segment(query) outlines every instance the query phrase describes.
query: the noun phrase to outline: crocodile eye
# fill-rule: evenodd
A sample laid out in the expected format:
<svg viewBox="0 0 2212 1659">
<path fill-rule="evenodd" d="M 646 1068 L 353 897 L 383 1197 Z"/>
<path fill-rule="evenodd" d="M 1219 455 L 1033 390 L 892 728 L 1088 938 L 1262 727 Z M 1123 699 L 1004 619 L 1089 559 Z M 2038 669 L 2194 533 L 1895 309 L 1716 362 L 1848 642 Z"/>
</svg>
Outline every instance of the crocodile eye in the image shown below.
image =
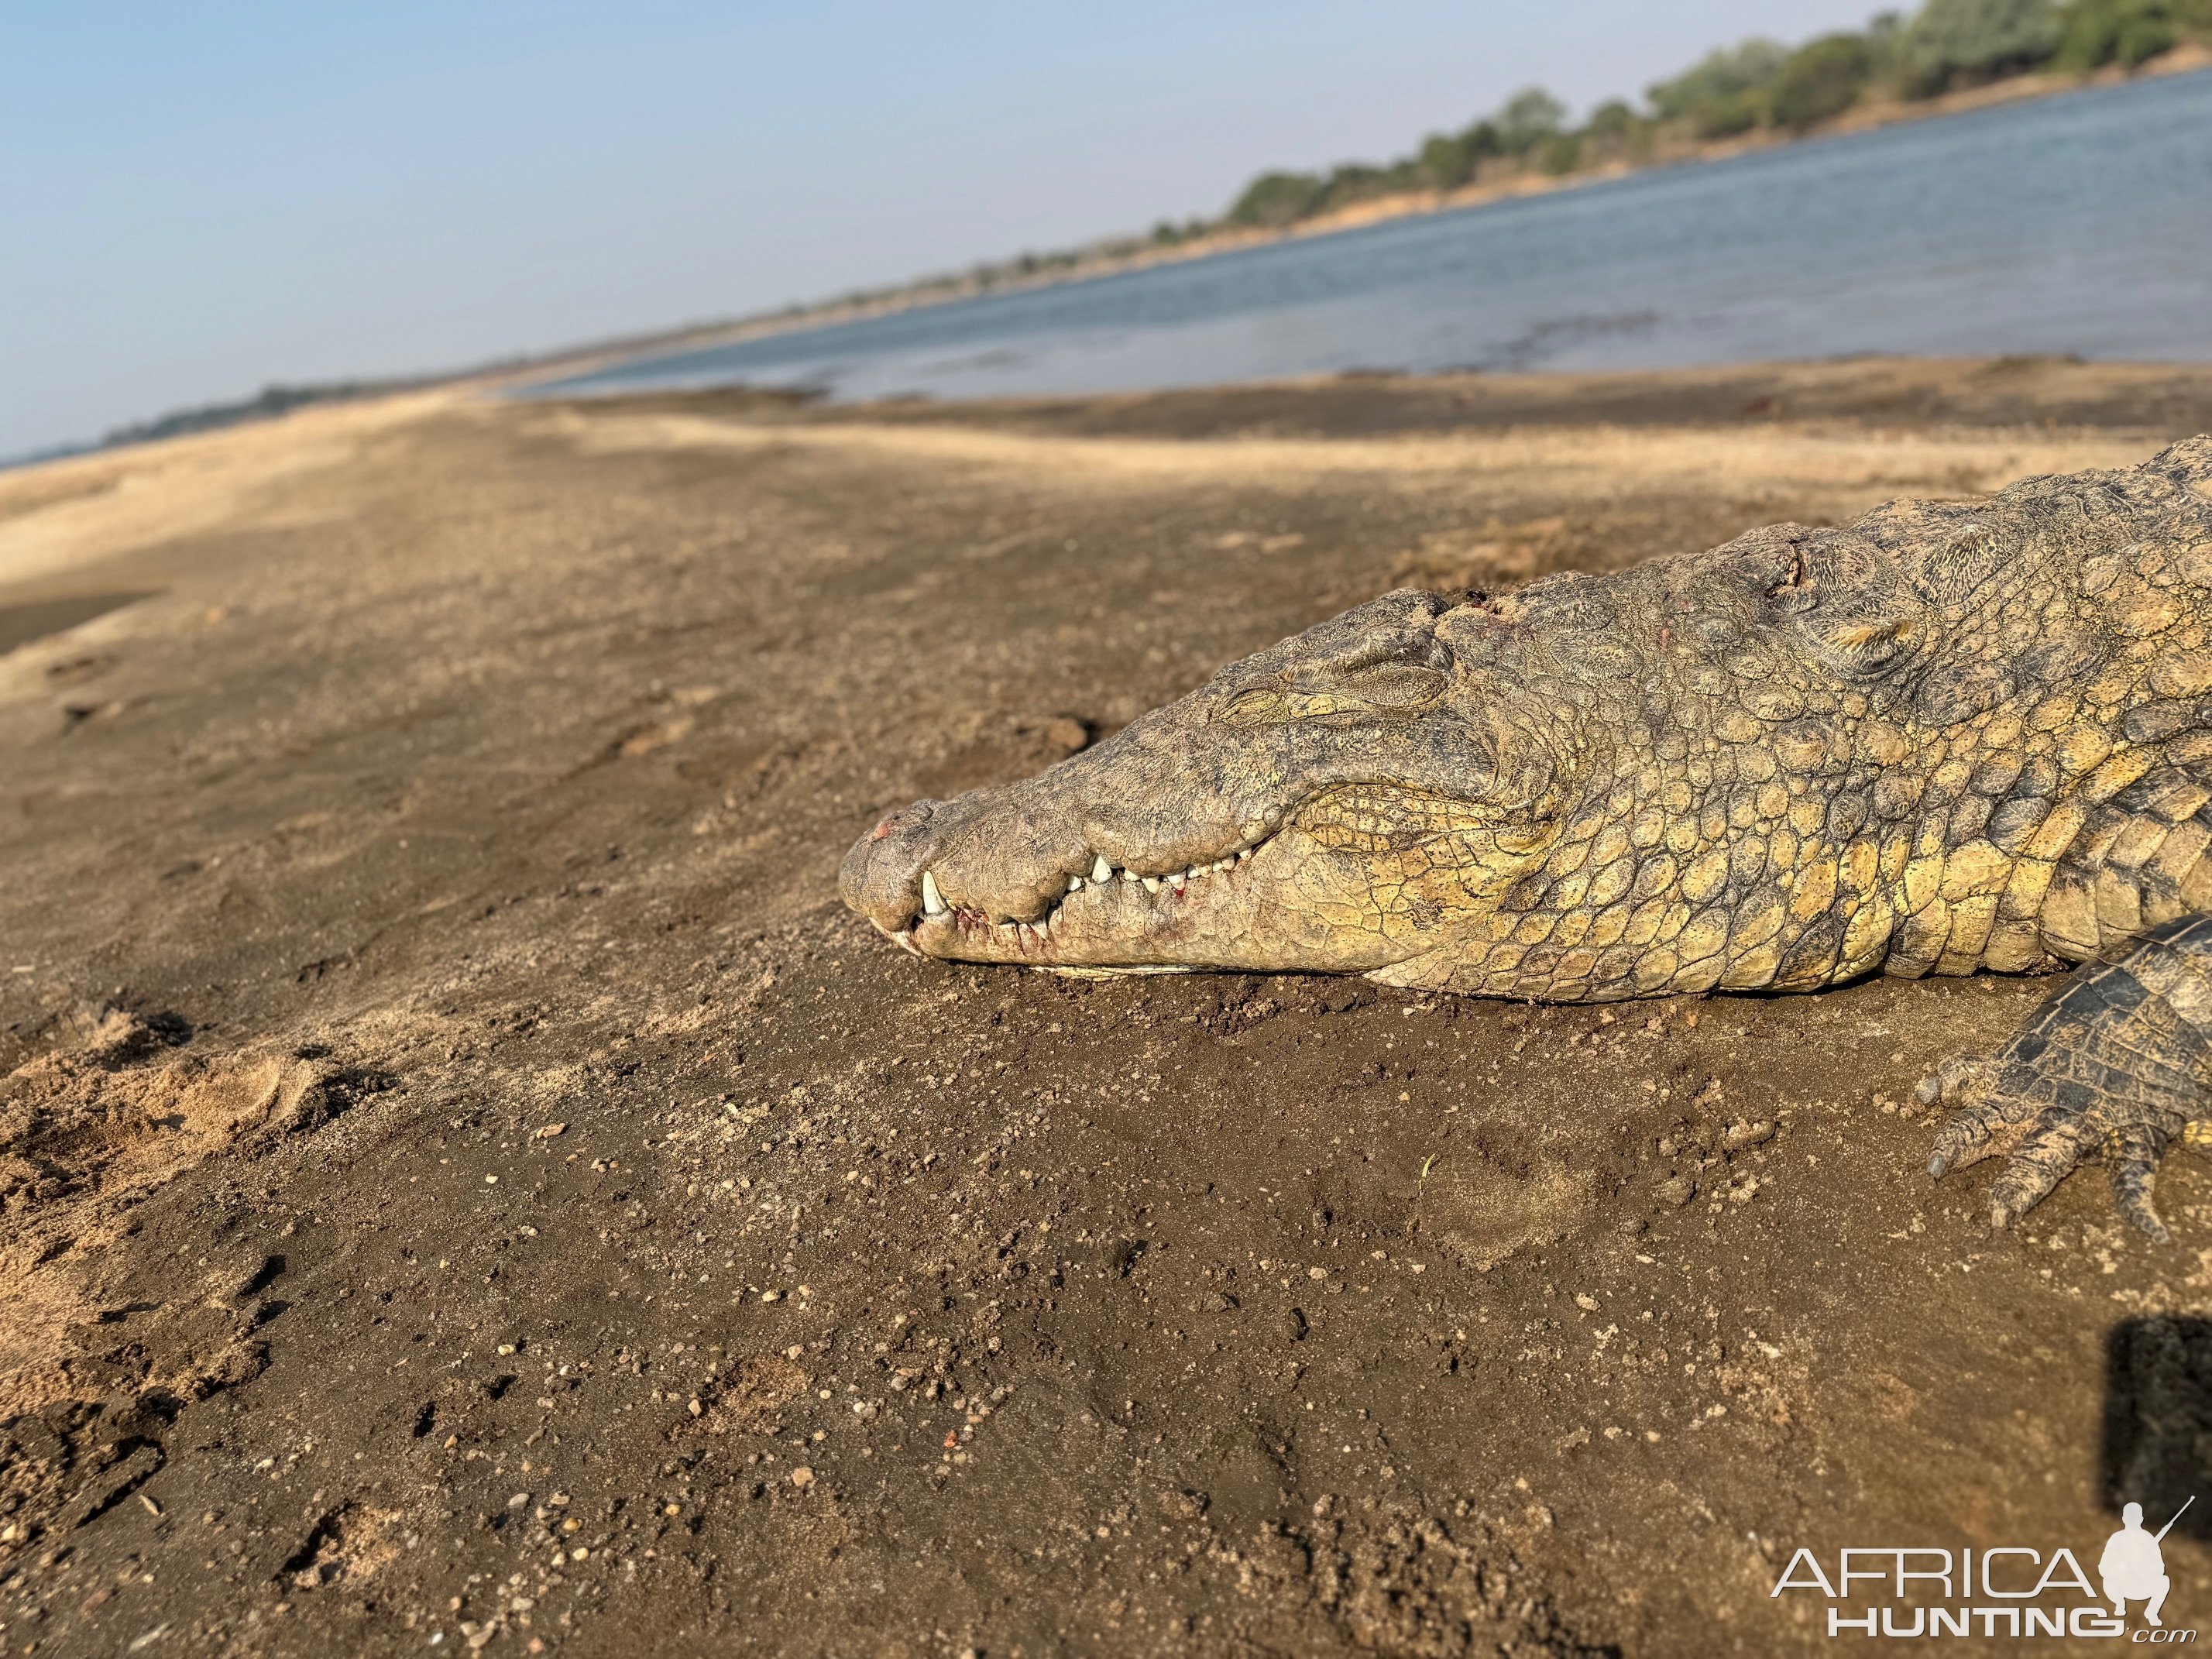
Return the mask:
<svg viewBox="0 0 2212 1659">
<path fill-rule="evenodd" d="M 1355 667 L 1337 667 L 1297 677 L 1291 684 L 1250 686 L 1236 692 L 1217 708 L 1212 718 L 1218 723 L 1238 726 L 1361 718 L 1408 718 L 1425 712 L 1440 702 L 1449 684 L 1448 676 L 1435 669 L 1402 662 L 1388 662 Z"/>
<path fill-rule="evenodd" d="M 1865 617 L 1830 629 L 1820 641 L 1826 654 L 1843 670 L 1856 674 L 1874 675 L 1911 653 L 1920 642 L 1921 632 L 1915 617 Z"/>
<path fill-rule="evenodd" d="M 1347 705 L 1383 714 L 1412 714 L 1426 708 L 1441 699 L 1448 683 L 1446 675 L 1437 670 L 1407 663 L 1383 664 L 1332 678 L 1326 689 L 1340 707 Z"/>
<path fill-rule="evenodd" d="M 1227 702 L 1216 709 L 1212 718 L 1218 723 L 1239 726 L 1260 725 L 1285 717 L 1285 700 L 1282 690 L 1272 686 L 1249 687 L 1231 696 Z"/>
</svg>

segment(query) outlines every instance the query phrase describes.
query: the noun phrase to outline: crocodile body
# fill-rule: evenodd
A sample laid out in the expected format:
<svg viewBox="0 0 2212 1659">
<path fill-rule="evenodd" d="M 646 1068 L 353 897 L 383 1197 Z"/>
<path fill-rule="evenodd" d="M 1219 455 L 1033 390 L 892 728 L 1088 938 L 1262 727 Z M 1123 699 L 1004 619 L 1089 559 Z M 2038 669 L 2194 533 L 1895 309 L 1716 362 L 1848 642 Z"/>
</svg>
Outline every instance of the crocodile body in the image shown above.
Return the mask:
<svg viewBox="0 0 2212 1659">
<path fill-rule="evenodd" d="M 1957 1109 L 1931 1168 L 2014 1150 L 1991 1202 L 2001 1220 L 2026 1209 L 2084 1154 L 2106 1153 L 2124 1206 L 2153 1231 L 2148 1169 L 2196 1118 L 2212 1007 L 2212 928 L 2188 925 L 2212 908 L 2212 438 L 2196 438 L 2130 470 L 2027 480 L 1981 503 L 1892 502 L 1841 528 L 1766 527 L 1708 552 L 1656 559 L 1610 576 L 1557 575 L 1500 599 L 1398 592 L 1228 667 L 1204 687 L 1032 780 L 894 813 L 854 847 L 842 873 L 847 900 L 907 947 L 928 956 L 1100 971 L 1195 969 L 1359 972 L 1391 983 L 1476 994 L 1580 1001 L 1720 990 L 1808 991 L 1878 970 L 1909 976 L 2091 966 L 1998 1058 L 1950 1066 L 1926 1089 Z"/>
</svg>

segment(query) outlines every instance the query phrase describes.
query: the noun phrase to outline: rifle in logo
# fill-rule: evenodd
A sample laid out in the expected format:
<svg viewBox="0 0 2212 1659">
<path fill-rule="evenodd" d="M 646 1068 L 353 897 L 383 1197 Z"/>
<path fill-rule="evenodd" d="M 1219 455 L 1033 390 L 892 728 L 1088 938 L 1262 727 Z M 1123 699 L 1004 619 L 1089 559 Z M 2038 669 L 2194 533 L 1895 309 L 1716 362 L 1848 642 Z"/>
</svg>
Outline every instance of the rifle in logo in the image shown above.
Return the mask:
<svg viewBox="0 0 2212 1659">
<path fill-rule="evenodd" d="M 2159 1532 L 2155 1536 L 2155 1540 L 2162 1542 L 2163 1539 L 2194 1501 L 2193 1492 L 2185 1501 L 2184 1504 Z"/>
</svg>

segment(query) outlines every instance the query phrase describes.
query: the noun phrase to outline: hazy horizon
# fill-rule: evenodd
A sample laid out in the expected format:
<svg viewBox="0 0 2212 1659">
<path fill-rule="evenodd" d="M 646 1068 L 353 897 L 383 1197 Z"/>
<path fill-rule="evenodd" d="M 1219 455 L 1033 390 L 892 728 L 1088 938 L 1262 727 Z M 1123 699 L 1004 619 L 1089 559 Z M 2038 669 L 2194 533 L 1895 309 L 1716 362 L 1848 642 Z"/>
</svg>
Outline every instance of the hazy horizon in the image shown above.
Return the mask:
<svg viewBox="0 0 2212 1659">
<path fill-rule="evenodd" d="M 187 17 L 144 5 L 19 15 L 0 74 L 0 205 L 20 234 L 0 255 L 0 455 L 79 441 L 179 407 L 250 395 L 264 385 L 428 372 L 749 313 L 1218 211 L 1255 172 L 1389 156 L 1537 82 L 1580 109 L 1644 85 L 1753 32 L 1790 40 L 1865 21 L 1867 0 L 1638 7 L 1620 0 L 1467 9 L 1416 0 L 1360 9 L 1298 0 L 1066 15 L 970 3 L 921 14 L 873 0 L 740 18 L 664 0 L 626 7 L 398 4 L 356 16 L 217 5 Z"/>
</svg>

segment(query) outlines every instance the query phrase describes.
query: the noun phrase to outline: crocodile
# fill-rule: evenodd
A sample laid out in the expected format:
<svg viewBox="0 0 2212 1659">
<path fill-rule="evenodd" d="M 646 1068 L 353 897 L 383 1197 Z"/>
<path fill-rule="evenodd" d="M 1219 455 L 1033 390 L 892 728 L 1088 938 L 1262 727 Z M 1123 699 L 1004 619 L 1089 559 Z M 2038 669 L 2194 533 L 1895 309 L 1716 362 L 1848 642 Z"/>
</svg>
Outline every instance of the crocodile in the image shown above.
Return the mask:
<svg viewBox="0 0 2212 1659">
<path fill-rule="evenodd" d="M 1394 591 L 1272 646 L 1033 778 L 896 811 L 857 842 L 840 872 L 845 901 L 904 948 L 925 957 L 1091 973 L 1229 970 L 1353 974 L 1421 990 L 1571 1003 L 1724 992 L 1808 992 L 1867 975 L 2071 973 L 2002 1048 L 1948 1061 L 1918 1086 L 1922 1103 L 1943 1109 L 1930 1174 L 2005 1155 L 1987 1200 L 1996 1224 L 2014 1222 L 2084 1161 L 2104 1163 L 2118 1209 L 2154 1239 L 2168 1237 L 2152 1197 L 2156 1164 L 2175 1144 L 2212 1142 L 2212 437 L 2197 436 L 2128 469 L 2026 479 L 1979 501 L 1893 501 L 1841 527 L 1765 526 L 1708 551 L 1659 556 L 1610 574 L 1559 573 L 1503 595 Z"/>
</svg>

